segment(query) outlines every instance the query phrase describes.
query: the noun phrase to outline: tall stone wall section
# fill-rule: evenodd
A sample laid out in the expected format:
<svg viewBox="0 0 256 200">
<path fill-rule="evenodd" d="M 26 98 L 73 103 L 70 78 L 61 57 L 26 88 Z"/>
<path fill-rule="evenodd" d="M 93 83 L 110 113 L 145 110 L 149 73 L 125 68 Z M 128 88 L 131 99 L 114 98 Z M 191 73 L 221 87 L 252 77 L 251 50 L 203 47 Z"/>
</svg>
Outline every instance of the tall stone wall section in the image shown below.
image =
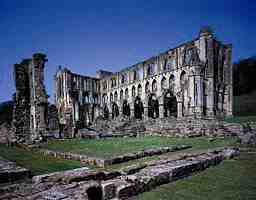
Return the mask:
<svg viewBox="0 0 256 200">
<path fill-rule="evenodd" d="M 13 127 L 16 138 L 18 142 L 24 142 L 40 140 L 43 135 L 46 134 L 47 124 L 47 109 L 48 105 L 47 98 L 48 98 L 45 90 L 44 81 L 44 65 L 47 60 L 45 55 L 40 53 L 32 55 L 34 56 L 30 59 L 25 59 L 19 64 L 15 64 L 14 68 L 14 72 L 16 91 L 14 95 L 14 100 L 13 123 Z"/>
</svg>

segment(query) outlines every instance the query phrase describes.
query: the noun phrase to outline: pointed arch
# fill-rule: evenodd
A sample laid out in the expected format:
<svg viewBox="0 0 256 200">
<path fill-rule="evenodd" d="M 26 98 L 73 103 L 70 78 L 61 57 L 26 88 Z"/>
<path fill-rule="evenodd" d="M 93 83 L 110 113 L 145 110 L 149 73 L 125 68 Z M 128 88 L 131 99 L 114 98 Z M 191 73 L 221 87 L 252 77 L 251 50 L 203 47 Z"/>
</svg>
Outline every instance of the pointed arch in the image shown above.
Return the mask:
<svg viewBox="0 0 256 200">
<path fill-rule="evenodd" d="M 163 77 L 161 81 L 161 90 L 163 90 L 167 89 L 167 81 L 165 77 Z"/>
<path fill-rule="evenodd" d="M 142 87 L 140 83 L 137 88 L 137 96 L 140 97 L 141 97 L 142 93 Z"/>
</svg>

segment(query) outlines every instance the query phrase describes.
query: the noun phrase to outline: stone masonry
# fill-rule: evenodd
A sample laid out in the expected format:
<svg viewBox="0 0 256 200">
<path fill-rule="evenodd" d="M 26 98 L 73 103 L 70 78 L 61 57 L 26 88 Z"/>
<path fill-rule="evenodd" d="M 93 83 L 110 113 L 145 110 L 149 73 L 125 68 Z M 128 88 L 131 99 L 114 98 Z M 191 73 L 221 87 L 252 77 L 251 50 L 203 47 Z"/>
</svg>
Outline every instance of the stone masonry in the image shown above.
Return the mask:
<svg viewBox="0 0 256 200">
<path fill-rule="evenodd" d="M 175 118 L 179 119 L 189 118 L 194 119 L 214 119 L 232 115 L 233 95 L 232 70 L 231 56 L 232 54 L 232 46 L 218 41 L 209 29 L 205 28 L 200 30 L 198 37 L 191 41 L 187 42 L 151 58 L 115 73 L 101 70 L 97 72 L 97 78 L 87 77 L 75 74 L 66 69 L 60 69 L 55 76 L 56 94 L 56 104 L 63 123 L 67 124 L 71 121 L 71 126 L 75 127 L 79 124 L 80 128 L 88 126 L 99 116 L 105 119 L 117 119 L 119 116 L 141 120 L 176 117 Z"/>
<path fill-rule="evenodd" d="M 47 118 L 48 96 L 47 96 L 44 84 L 44 68 L 46 61 L 47 63 L 46 55 L 38 53 L 33 55 L 32 59 L 25 59 L 19 64 L 15 64 L 14 69 L 15 84 L 16 88 L 16 92 L 14 96 L 14 102 L 13 123 L 14 131 L 18 141 L 19 142 L 40 140 L 41 137 L 46 134 L 47 130 Z"/>
</svg>

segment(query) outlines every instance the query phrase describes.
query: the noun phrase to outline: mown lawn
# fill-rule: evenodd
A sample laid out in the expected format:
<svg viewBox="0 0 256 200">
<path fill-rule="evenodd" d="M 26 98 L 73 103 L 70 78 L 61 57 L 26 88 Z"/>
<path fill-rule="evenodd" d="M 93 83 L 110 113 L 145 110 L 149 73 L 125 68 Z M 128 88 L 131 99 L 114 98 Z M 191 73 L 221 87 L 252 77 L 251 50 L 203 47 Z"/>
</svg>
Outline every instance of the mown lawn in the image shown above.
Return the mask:
<svg viewBox="0 0 256 200">
<path fill-rule="evenodd" d="M 224 120 L 227 122 L 232 123 L 241 123 L 252 122 L 256 122 L 256 115 L 254 116 L 242 116 L 228 117 Z"/>
<path fill-rule="evenodd" d="M 80 162 L 76 161 L 69 161 L 46 156 L 43 156 L 42 154 L 29 151 L 15 147 L 8 147 L 4 145 L 0 145 L 0 156 L 11 161 L 15 161 L 18 166 L 21 166 L 31 170 L 32 174 L 33 175 L 37 175 L 42 174 L 59 171 L 67 170 L 81 167 L 81 166 Z"/>
<path fill-rule="evenodd" d="M 163 185 L 149 192 L 143 193 L 134 199 L 141 200 L 207 200 L 256 200 L 256 153 L 242 153 L 241 156 L 236 159 L 232 160 L 227 160 L 218 166 L 210 168 L 203 172 L 197 174 L 186 179 L 180 180 L 169 184 Z"/>
<path fill-rule="evenodd" d="M 50 150 L 66 152 L 71 152 L 91 156 L 103 158 L 107 158 L 128 153 L 136 152 L 141 150 L 160 147 L 178 145 L 191 145 L 193 150 L 207 149 L 212 148 L 234 145 L 236 143 L 235 139 L 221 139 L 219 138 L 212 141 L 205 137 L 199 138 L 175 138 L 157 137 L 153 137 L 147 136 L 149 137 L 127 138 L 113 138 L 109 139 L 87 140 L 76 139 L 61 141 L 52 141 L 42 147 Z"/>
</svg>

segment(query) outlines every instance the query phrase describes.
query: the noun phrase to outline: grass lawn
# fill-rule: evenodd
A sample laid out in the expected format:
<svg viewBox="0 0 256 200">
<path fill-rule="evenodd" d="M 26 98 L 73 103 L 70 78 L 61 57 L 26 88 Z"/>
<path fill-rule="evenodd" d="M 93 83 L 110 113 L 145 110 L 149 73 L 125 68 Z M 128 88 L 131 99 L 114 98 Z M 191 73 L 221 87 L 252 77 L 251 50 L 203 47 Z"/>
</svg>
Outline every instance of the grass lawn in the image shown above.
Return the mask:
<svg viewBox="0 0 256 200">
<path fill-rule="evenodd" d="M 15 147 L 8 147 L 4 145 L 0 145 L 0 156 L 14 162 L 19 166 L 21 166 L 31 170 L 32 174 L 32 175 L 36 175 L 65 170 L 77 168 L 81 167 L 81 166 L 80 162 L 76 161 L 70 161 L 58 159 L 46 156 L 44 156 L 38 153 L 34 153 L 26 150 Z"/>
<path fill-rule="evenodd" d="M 131 152 L 135 152 L 143 149 L 156 148 L 162 146 L 180 145 L 184 144 L 193 146 L 192 147 L 181 152 L 189 152 L 227 146 L 237 145 L 235 139 L 217 139 L 210 142 L 208 138 L 176 138 L 154 137 L 140 137 L 138 138 L 116 138 L 103 140 L 79 140 L 79 139 L 60 141 L 52 141 L 43 147 L 46 148 L 61 151 L 71 151 L 77 153 L 85 154 L 89 156 L 96 156 L 104 158 Z M 48 156 L 43 156 L 42 154 L 28 151 L 15 147 L 7 147 L 3 145 L 0 145 L 0 156 L 5 158 L 11 161 L 15 161 L 18 165 L 31 170 L 33 175 L 35 175 L 65 170 L 81 167 L 80 162 L 76 161 L 58 159 Z M 114 165 L 107 167 L 108 170 L 116 170 L 129 165 L 141 163 L 151 160 L 156 160 L 161 158 L 158 156 L 152 156 L 135 160 L 120 164 Z M 96 166 L 91 168 L 99 169 Z M 178 152 L 172 152 L 171 154 L 175 154 Z"/>
<path fill-rule="evenodd" d="M 254 116 L 242 116 L 228 117 L 224 120 L 227 122 L 234 123 L 241 123 L 252 122 L 256 122 L 256 115 Z"/>
<path fill-rule="evenodd" d="M 242 153 L 241 156 L 234 160 L 227 160 L 215 167 L 210 168 L 203 172 L 197 174 L 186 179 L 180 180 L 169 184 L 163 185 L 149 192 L 144 193 L 135 198 L 138 200 L 187 200 L 187 199 L 194 200 L 244 200 L 256 200 L 256 153 Z"/>
<path fill-rule="evenodd" d="M 211 142 L 206 138 L 173 138 L 157 137 L 153 137 L 147 136 L 149 137 L 127 138 L 118 138 L 91 140 L 86 140 L 76 139 L 61 141 L 52 141 L 42 147 L 50 150 L 66 152 L 70 152 L 87 155 L 87 156 L 91 156 L 103 158 L 109 158 L 113 156 L 122 155 L 122 154 L 135 152 L 146 149 L 153 148 L 168 146 L 177 145 L 192 145 L 192 150 L 213 148 L 226 146 L 235 144 L 235 139 L 217 139 Z"/>
</svg>

